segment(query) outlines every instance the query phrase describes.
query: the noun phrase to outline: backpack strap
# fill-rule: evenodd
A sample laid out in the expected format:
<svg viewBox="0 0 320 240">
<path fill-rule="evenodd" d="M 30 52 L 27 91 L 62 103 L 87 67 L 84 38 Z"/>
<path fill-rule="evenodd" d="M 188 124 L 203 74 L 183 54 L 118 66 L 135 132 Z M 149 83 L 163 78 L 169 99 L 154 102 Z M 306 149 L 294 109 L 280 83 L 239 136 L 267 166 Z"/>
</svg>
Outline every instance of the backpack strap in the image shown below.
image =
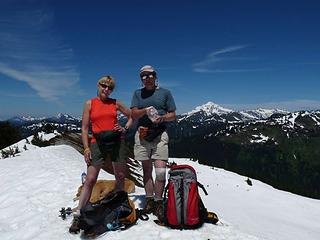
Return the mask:
<svg viewBox="0 0 320 240">
<path fill-rule="evenodd" d="M 198 182 L 197 181 L 197 185 L 204 191 L 205 195 L 209 195 L 208 194 L 206 190 L 202 184 Z"/>
<path fill-rule="evenodd" d="M 167 183 L 167 185 L 165 187 L 164 192 L 164 196 L 163 194 L 164 198 L 165 199 L 166 199 L 169 187 L 169 183 Z"/>
</svg>

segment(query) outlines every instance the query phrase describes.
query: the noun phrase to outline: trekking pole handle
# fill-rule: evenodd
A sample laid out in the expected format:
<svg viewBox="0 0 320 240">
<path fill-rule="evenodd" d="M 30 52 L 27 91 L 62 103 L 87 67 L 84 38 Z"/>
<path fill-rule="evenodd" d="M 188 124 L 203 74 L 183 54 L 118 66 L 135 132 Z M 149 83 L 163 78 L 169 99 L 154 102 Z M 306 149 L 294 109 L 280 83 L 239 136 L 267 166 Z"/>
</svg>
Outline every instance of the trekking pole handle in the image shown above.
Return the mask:
<svg viewBox="0 0 320 240">
<path fill-rule="evenodd" d="M 198 182 L 197 181 L 197 185 L 204 191 L 205 195 L 209 195 L 208 194 L 206 190 L 202 184 Z"/>
</svg>

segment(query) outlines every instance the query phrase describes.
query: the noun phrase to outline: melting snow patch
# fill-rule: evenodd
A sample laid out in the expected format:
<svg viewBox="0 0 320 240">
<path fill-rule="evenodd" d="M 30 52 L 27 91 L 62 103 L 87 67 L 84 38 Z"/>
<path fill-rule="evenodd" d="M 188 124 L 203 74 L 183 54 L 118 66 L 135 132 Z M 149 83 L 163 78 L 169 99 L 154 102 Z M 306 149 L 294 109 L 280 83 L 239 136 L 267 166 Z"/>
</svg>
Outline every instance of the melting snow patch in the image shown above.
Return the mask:
<svg viewBox="0 0 320 240">
<path fill-rule="evenodd" d="M 316 125 L 318 125 L 319 127 L 320 123 L 317 118 L 318 117 L 311 116 L 310 114 L 310 116 L 313 120 L 314 122 L 315 120 Z"/>
<path fill-rule="evenodd" d="M 268 136 L 264 136 L 264 135 L 260 133 L 260 135 L 252 135 L 253 139 L 250 140 L 251 143 L 265 143 L 269 138 Z"/>
</svg>

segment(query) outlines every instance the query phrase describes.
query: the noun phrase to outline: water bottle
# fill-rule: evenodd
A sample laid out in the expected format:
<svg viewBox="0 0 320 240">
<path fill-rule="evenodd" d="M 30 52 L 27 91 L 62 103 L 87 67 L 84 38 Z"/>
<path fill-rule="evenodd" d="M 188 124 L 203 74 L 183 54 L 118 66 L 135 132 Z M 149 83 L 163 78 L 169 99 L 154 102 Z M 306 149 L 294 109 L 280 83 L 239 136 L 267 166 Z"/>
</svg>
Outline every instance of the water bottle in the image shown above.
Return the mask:
<svg viewBox="0 0 320 240">
<path fill-rule="evenodd" d="M 83 185 L 86 179 L 87 174 L 84 172 L 81 174 L 81 181 Z"/>
<path fill-rule="evenodd" d="M 151 106 L 147 108 L 147 114 L 149 118 L 152 122 L 155 122 L 156 120 L 159 116 L 157 109 L 152 106 Z"/>
</svg>

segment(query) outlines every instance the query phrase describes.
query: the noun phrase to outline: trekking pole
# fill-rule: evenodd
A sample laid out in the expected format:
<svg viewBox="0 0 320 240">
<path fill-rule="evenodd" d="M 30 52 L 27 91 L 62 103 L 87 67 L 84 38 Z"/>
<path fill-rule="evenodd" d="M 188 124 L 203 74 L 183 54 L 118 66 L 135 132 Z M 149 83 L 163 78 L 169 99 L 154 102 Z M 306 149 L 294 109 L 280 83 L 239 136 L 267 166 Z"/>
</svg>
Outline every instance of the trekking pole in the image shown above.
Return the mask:
<svg viewBox="0 0 320 240">
<path fill-rule="evenodd" d="M 197 185 L 204 191 L 205 195 L 209 195 L 208 194 L 206 190 L 202 184 L 198 182 L 197 181 Z"/>
</svg>

